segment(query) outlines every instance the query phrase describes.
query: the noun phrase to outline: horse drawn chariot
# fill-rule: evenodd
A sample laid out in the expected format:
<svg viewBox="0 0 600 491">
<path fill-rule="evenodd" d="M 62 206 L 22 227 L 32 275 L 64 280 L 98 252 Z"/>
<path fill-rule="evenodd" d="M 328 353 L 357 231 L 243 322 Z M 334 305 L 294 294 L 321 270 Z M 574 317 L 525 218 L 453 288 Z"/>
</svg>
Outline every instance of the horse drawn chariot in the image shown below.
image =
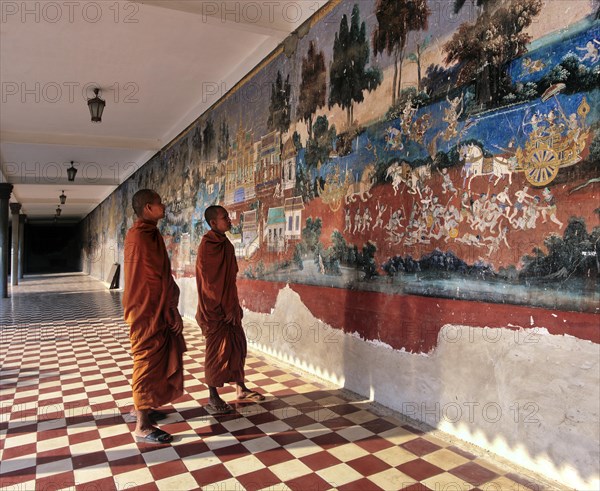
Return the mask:
<svg viewBox="0 0 600 491">
<path fill-rule="evenodd" d="M 571 166 L 582 160 L 581 154 L 585 148 L 587 139 L 589 135 L 589 128 L 584 125 L 585 119 L 591 109 L 584 96 L 577 110 L 577 116 L 574 112 L 567 118 L 559 104 L 558 108 L 561 116 L 555 116 L 552 110 L 544 118 L 534 115 L 531 122 L 532 130 L 523 148 L 519 147 L 515 154 L 517 165 L 516 170 L 523 171 L 527 180 L 534 186 L 545 186 L 554 180 L 558 173 L 560 168 Z"/>
</svg>

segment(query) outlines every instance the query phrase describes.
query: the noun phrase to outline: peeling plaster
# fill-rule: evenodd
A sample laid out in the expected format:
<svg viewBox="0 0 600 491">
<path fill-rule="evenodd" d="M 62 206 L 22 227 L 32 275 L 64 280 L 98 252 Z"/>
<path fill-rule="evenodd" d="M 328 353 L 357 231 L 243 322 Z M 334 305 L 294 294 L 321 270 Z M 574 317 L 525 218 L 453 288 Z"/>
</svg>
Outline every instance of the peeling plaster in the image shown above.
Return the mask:
<svg viewBox="0 0 600 491">
<path fill-rule="evenodd" d="M 446 325 L 440 331 L 437 348 L 426 354 L 414 354 L 393 348 L 378 340 L 364 340 L 356 333 L 344 333 L 315 318 L 292 289 L 288 285 L 279 292 L 275 307 L 270 314 L 255 313 L 245 309 L 244 322 L 250 346 L 383 405 L 499 455 L 532 471 L 579 489 L 600 489 L 598 440 L 599 436 L 597 402 L 600 398 L 598 383 L 600 345 L 567 335 L 552 335 L 543 325 L 517 329 Z"/>
</svg>

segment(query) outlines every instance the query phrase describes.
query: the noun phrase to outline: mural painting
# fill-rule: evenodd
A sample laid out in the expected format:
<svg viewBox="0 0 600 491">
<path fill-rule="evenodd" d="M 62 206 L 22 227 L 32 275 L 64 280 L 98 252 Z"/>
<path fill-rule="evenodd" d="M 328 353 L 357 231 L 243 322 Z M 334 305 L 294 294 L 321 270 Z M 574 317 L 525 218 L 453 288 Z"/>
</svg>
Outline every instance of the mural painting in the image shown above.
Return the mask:
<svg viewBox="0 0 600 491">
<path fill-rule="evenodd" d="M 514 304 L 598 314 L 600 301 L 600 30 L 597 2 L 574 1 L 567 20 L 555 12 L 560 6 L 540 0 L 425 1 L 376 0 L 337 3 L 298 40 L 294 51 L 278 53 L 118 189 L 125 204 L 137 188 L 152 187 L 161 194 L 169 212 L 160 225 L 177 275 L 193 276 L 196 248 L 206 228 L 202 213 L 211 203 L 226 206 L 235 225 L 230 234 L 244 278 L 399 294 Z M 121 246 L 133 216 L 127 205 L 127 216 L 121 225 L 111 224 Z M 89 225 L 89 242 L 98 228 Z"/>
</svg>

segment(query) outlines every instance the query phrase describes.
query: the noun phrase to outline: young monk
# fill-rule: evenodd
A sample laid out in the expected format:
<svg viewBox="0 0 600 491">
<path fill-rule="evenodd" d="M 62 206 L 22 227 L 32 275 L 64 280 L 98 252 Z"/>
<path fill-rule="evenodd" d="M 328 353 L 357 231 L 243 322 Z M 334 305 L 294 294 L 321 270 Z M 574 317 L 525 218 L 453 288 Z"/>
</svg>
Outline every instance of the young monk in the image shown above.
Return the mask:
<svg viewBox="0 0 600 491">
<path fill-rule="evenodd" d="M 203 236 L 198 251 L 196 265 L 196 278 L 198 293 L 198 305 L 196 319 L 206 339 L 205 356 L 205 381 L 209 388 L 209 398 L 208 411 L 213 414 L 224 414 L 233 410 L 219 395 L 217 389 L 227 383 L 236 383 L 237 398 L 258 401 L 264 400 L 264 396 L 247 388 L 244 382 L 244 367 L 247 350 L 246 338 L 241 323 L 243 313 L 239 303 L 236 284 L 238 268 L 233 246 L 225 234 L 231 227 L 231 221 L 225 208 L 218 206 L 209 206 L 205 212 L 205 219 L 212 229 Z"/>
<path fill-rule="evenodd" d="M 124 271 L 125 283 L 123 302 L 125 321 L 130 325 L 130 337 L 133 362 L 132 390 L 136 421 L 135 435 L 136 441 L 151 443 L 167 443 L 172 441 L 172 435 L 154 426 L 153 422 L 166 416 L 153 410 L 183 395 L 183 364 L 182 355 L 187 349 L 182 335 L 183 321 L 178 311 L 179 289 L 172 276 L 170 262 L 163 239 L 157 227 L 158 220 L 164 218 L 165 207 L 157 193 L 148 189 L 142 189 L 133 196 L 132 204 L 138 219 L 128 232 L 125 241 Z"/>
</svg>

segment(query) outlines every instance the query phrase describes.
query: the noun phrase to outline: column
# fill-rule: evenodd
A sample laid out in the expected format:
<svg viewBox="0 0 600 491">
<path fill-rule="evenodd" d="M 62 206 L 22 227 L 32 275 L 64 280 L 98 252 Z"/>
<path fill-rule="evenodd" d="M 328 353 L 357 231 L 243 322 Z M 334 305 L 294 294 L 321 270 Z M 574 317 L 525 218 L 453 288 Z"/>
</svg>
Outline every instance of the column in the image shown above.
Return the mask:
<svg viewBox="0 0 600 491">
<path fill-rule="evenodd" d="M 27 215 L 21 214 L 19 217 L 19 264 L 18 275 L 19 279 L 23 279 L 24 267 L 24 258 L 25 254 L 24 247 L 24 228 L 26 220 Z"/>
<path fill-rule="evenodd" d="M 8 220 L 9 200 L 13 187 L 10 183 L 0 183 L 0 298 L 7 298 L 8 296 L 7 280 L 8 272 L 8 251 L 9 247 L 8 238 Z"/>
<path fill-rule="evenodd" d="M 10 203 L 10 208 L 12 215 L 12 255 L 11 278 L 11 284 L 14 286 L 18 285 L 18 276 L 19 254 L 19 216 L 22 205 L 19 203 Z"/>
</svg>

